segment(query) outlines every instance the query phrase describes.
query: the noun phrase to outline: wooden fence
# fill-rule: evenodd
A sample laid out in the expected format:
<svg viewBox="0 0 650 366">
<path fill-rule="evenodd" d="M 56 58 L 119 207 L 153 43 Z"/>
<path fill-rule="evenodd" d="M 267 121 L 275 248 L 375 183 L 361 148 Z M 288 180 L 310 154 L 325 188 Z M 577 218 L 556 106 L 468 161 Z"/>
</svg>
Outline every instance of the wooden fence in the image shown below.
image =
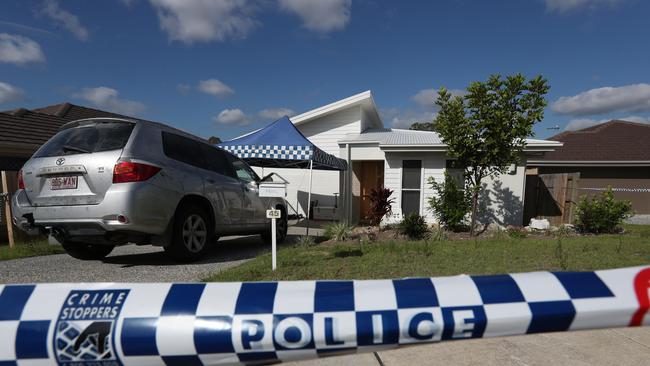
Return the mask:
<svg viewBox="0 0 650 366">
<path fill-rule="evenodd" d="M 575 204 L 578 198 L 578 186 L 580 177 L 580 173 L 559 173 L 553 174 L 526 175 L 526 181 L 524 211 L 524 224 L 527 225 L 531 218 L 543 218 L 548 219 L 551 225 L 555 226 L 572 223 L 575 209 Z"/>
</svg>

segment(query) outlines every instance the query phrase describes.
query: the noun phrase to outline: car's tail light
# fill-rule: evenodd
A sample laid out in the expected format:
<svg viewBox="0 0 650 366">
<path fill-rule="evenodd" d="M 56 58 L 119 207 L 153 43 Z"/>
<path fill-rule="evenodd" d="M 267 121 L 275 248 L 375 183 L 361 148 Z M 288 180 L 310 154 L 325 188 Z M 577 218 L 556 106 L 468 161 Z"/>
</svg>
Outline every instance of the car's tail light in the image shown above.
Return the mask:
<svg viewBox="0 0 650 366">
<path fill-rule="evenodd" d="M 23 174 L 22 170 L 19 170 L 17 174 L 18 186 L 19 189 L 25 189 L 24 181 L 23 178 Z"/>
<path fill-rule="evenodd" d="M 131 162 L 120 162 L 115 165 L 113 172 L 113 183 L 138 182 L 147 180 L 153 176 L 161 170 L 161 168 L 147 164 Z"/>
</svg>

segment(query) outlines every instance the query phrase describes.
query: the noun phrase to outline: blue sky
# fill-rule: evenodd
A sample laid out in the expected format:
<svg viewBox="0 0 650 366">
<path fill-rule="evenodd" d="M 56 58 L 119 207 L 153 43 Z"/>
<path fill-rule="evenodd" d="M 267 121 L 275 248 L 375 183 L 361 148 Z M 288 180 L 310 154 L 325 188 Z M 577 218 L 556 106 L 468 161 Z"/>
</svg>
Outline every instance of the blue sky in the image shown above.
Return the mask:
<svg viewBox="0 0 650 366">
<path fill-rule="evenodd" d="M 400 1 L 358 0 L 133 0 L 125 1 L 41 0 L 37 1 L 3 1 L 0 16 L 0 111 L 21 107 L 33 108 L 68 101 L 169 123 L 201 136 L 229 138 L 259 127 L 282 115 L 298 113 L 371 89 L 386 126 L 405 127 L 412 122 L 432 119 L 435 114 L 432 101 L 437 88 L 463 89 L 472 81 L 486 79 L 491 73 L 545 75 L 551 86 L 545 118 L 536 128 L 536 137 L 545 138 L 560 131 L 547 129 L 558 124 L 561 130 L 588 126 L 615 117 L 650 123 L 650 26 L 650 2 L 639 0 L 474 0 Z"/>
</svg>

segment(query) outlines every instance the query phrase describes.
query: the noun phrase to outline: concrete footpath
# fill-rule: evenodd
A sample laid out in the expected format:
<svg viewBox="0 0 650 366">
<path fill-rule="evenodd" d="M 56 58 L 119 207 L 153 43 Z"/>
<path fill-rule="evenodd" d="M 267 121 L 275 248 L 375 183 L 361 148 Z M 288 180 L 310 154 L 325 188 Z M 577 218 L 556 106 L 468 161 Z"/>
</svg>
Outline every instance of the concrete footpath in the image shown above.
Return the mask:
<svg viewBox="0 0 650 366">
<path fill-rule="evenodd" d="M 291 363 L 296 366 L 333 366 L 356 365 L 362 366 L 393 365 L 442 365 L 446 366 L 477 365 L 537 365 L 541 366 L 554 365 L 650 365 L 650 327 L 571 332 L 567 333 L 551 333 L 522 336 L 437 343 L 402 348 L 394 350 L 378 352 L 376 357 L 373 353 L 328 358 Z"/>
</svg>

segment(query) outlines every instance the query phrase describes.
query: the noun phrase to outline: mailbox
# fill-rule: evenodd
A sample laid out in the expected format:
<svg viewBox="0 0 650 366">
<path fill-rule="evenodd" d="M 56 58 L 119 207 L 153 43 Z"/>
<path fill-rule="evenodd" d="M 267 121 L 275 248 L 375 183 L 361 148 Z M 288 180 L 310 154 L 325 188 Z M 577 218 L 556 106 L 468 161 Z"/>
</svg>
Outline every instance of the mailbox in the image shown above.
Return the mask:
<svg viewBox="0 0 650 366">
<path fill-rule="evenodd" d="M 285 198 L 287 194 L 286 191 L 286 185 L 289 183 L 285 179 L 274 173 L 270 173 L 280 179 L 276 180 L 265 180 L 269 178 L 269 175 L 259 183 L 259 189 L 258 191 L 259 197 L 278 197 Z"/>
</svg>

